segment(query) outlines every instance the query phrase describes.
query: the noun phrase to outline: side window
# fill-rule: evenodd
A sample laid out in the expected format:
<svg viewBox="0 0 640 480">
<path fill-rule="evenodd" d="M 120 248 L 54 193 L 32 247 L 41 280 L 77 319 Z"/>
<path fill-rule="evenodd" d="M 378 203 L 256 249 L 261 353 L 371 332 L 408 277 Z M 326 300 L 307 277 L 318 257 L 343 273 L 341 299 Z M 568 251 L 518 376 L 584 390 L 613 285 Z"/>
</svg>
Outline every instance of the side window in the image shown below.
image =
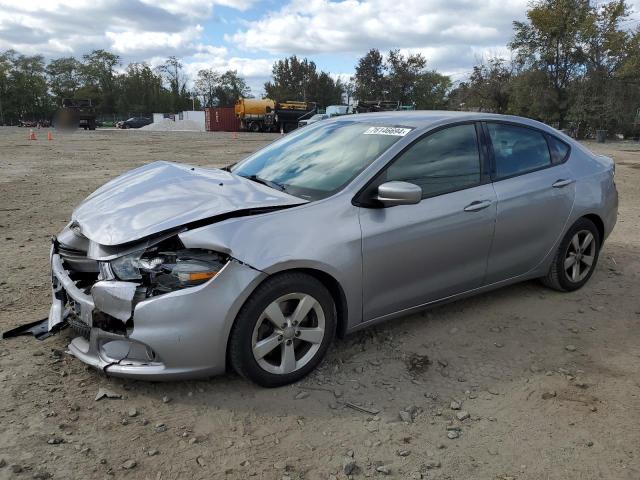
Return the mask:
<svg viewBox="0 0 640 480">
<path fill-rule="evenodd" d="M 569 152 L 569 146 L 565 143 L 558 139 L 550 135 L 547 136 L 547 137 L 551 154 L 552 162 L 554 164 L 558 164 L 563 162 L 566 158 Z"/>
<path fill-rule="evenodd" d="M 550 165 L 551 161 L 549 149 L 545 138 L 542 133 L 532 129 L 504 124 L 487 123 L 489 134 L 493 148 L 497 178 L 502 178 L 529 172 Z"/>
<path fill-rule="evenodd" d="M 480 160 L 475 127 L 472 123 L 442 129 L 420 140 L 412 146 L 390 165 L 386 172 L 386 181 L 405 181 L 419 185 L 423 190 L 423 197 L 428 197 L 480 184 Z"/>
</svg>

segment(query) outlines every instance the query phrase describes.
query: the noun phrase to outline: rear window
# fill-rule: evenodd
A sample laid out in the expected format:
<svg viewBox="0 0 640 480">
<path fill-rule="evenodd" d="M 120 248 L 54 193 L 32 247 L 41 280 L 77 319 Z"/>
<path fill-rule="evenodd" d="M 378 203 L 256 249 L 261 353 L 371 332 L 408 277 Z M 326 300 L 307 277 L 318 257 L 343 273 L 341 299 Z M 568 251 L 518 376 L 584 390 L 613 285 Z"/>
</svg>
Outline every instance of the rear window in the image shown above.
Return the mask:
<svg viewBox="0 0 640 480">
<path fill-rule="evenodd" d="M 505 124 L 487 123 L 489 134 L 493 148 L 496 168 L 495 174 L 497 178 L 504 178 L 529 172 L 551 165 L 550 149 L 543 133 L 533 129 Z"/>
<path fill-rule="evenodd" d="M 551 155 L 552 163 L 557 164 L 561 163 L 565 161 L 570 149 L 568 145 L 560 140 L 550 135 L 546 138 L 548 138 L 549 147 Z"/>
</svg>

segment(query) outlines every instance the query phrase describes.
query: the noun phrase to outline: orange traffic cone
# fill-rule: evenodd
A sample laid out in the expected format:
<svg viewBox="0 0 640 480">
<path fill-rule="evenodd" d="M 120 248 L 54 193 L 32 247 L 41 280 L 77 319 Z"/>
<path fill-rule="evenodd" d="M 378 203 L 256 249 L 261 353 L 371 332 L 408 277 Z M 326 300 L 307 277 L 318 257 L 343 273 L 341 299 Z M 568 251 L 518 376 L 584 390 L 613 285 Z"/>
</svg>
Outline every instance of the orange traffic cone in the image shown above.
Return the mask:
<svg viewBox="0 0 640 480">
<path fill-rule="evenodd" d="M 48 141 L 52 141 L 53 140 L 53 136 L 51 131 L 49 131 L 47 137 Z"/>
<path fill-rule="evenodd" d="M 34 133 L 33 129 L 30 129 L 30 131 L 28 139 L 31 140 L 37 140 L 35 132 Z"/>
</svg>

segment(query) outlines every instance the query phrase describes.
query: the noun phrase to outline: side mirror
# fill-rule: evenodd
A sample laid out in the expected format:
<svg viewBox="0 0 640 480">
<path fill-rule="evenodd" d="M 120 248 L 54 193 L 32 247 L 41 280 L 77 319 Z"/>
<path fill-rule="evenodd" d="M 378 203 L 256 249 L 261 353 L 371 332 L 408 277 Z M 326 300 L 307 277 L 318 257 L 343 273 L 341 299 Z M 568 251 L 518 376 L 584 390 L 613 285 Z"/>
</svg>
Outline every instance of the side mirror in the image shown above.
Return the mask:
<svg viewBox="0 0 640 480">
<path fill-rule="evenodd" d="M 378 188 L 378 193 L 376 199 L 385 206 L 418 204 L 422 199 L 422 188 L 417 185 L 411 183 L 400 181 L 392 181 L 381 184 Z"/>
</svg>

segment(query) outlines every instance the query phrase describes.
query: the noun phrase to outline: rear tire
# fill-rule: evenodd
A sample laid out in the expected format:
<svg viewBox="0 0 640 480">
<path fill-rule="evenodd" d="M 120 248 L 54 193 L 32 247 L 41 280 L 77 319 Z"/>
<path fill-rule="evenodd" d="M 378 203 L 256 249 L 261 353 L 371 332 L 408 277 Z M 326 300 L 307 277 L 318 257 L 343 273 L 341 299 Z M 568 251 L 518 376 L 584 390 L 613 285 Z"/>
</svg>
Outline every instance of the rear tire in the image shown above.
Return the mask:
<svg viewBox="0 0 640 480">
<path fill-rule="evenodd" d="M 336 309 L 332 296 L 323 284 L 312 276 L 299 272 L 284 273 L 269 278 L 254 291 L 239 312 L 231 332 L 228 353 L 230 364 L 238 374 L 264 387 L 278 387 L 298 381 L 314 370 L 324 357 L 336 330 Z"/>
<path fill-rule="evenodd" d="M 547 275 L 541 279 L 542 283 L 548 287 L 560 291 L 574 291 L 585 285 L 590 278 L 594 271 L 598 260 L 601 243 L 599 231 L 593 222 L 586 218 L 581 218 L 569 229 L 559 246 Z"/>
</svg>

